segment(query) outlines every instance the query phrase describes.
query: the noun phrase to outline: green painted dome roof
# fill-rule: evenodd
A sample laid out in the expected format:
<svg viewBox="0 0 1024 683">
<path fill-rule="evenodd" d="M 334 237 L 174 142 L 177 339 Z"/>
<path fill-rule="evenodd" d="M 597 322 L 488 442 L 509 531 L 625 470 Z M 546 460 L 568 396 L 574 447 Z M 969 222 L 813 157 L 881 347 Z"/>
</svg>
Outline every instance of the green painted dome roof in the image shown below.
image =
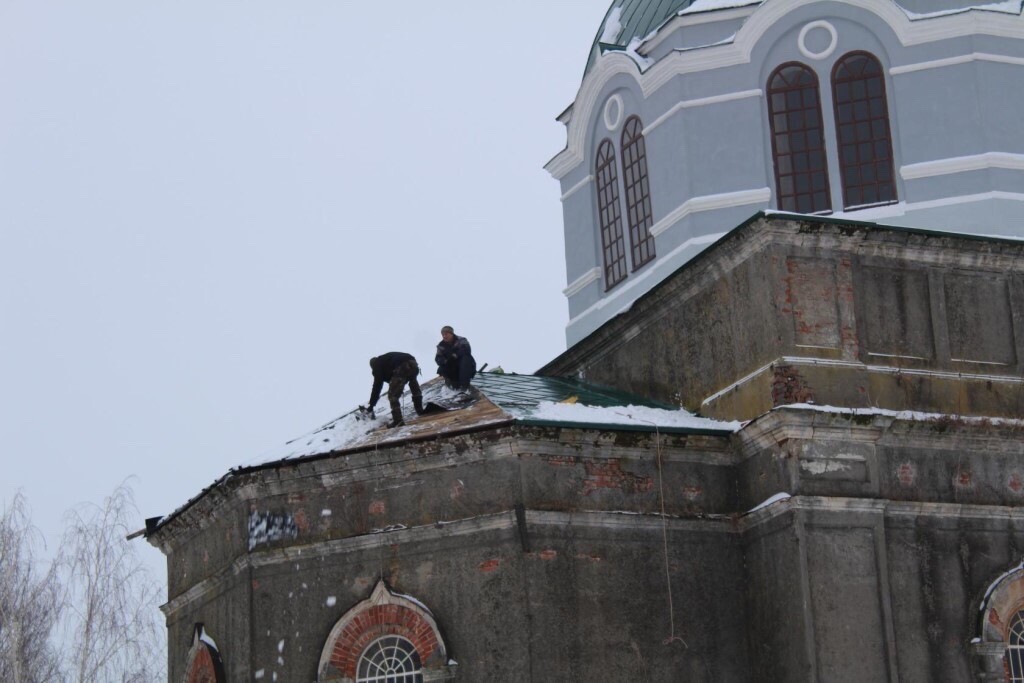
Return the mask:
<svg viewBox="0 0 1024 683">
<path fill-rule="evenodd" d="M 605 17 L 594 40 L 587 66 L 588 71 L 599 53 L 607 50 L 624 49 L 635 39 L 645 38 L 674 16 L 690 8 L 695 12 L 754 4 L 754 0 L 614 0 Z"/>
</svg>

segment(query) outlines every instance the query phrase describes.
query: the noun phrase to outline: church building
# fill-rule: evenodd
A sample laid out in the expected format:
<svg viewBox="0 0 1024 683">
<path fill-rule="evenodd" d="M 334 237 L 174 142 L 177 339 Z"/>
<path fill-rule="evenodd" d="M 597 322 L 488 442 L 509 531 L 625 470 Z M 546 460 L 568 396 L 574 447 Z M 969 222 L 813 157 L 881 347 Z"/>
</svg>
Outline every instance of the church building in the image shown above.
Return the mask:
<svg viewBox="0 0 1024 683">
<path fill-rule="evenodd" d="M 349 412 L 255 464 L 233 469 L 170 515 L 147 521 L 147 539 L 168 557 L 168 669 L 171 682 L 274 681 L 284 683 L 635 681 L 726 683 L 807 682 L 1024 682 L 1024 125 L 1024 0 L 978 5 L 959 0 L 615 0 L 597 30 L 575 101 L 560 116 L 568 143 L 545 167 L 561 185 L 566 255 L 567 349 L 532 375 L 481 372 L 465 404 L 437 381 L 424 385 L 424 400 L 447 408 L 392 429 Z"/>
</svg>

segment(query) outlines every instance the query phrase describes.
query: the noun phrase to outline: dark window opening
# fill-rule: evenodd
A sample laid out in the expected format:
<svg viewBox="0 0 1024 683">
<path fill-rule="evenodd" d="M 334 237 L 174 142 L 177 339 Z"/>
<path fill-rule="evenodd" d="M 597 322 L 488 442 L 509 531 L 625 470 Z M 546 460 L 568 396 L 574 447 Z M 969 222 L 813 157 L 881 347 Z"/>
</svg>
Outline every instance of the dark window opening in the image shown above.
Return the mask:
<svg viewBox="0 0 1024 683">
<path fill-rule="evenodd" d="M 892 147 L 883 71 L 878 60 L 867 52 L 853 52 L 839 60 L 832 71 L 833 93 L 844 204 L 845 210 L 897 202 Z"/>
<path fill-rule="evenodd" d="M 605 285 L 607 291 L 626 278 L 627 270 L 621 215 L 615 153 L 612 143 L 606 139 L 599 145 L 596 163 L 596 177 L 598 208 L 601 231 Z"/>
<path fill-rule="evenodd" d="M 626 121 L 622 135 L 622 153 L 623 177 L 632 256 L 633 271 L 638 269 L 655 258 L 655 242 L 650 230 L 653 224 L 645 142 L 642 131 L 643 127 L 640 119 L 635 116 Z"/>
<path fill-rule="evenodd" d="M 768 104 L 776 182 L 777 206 L 782 210 L 804 213 L 817 213 L 831 211 L 830 188 L 824 139 L 818 79 L 808 67 L 798 63 L 781 65 L 770 77 L 768 83 Z"/>
</svg>

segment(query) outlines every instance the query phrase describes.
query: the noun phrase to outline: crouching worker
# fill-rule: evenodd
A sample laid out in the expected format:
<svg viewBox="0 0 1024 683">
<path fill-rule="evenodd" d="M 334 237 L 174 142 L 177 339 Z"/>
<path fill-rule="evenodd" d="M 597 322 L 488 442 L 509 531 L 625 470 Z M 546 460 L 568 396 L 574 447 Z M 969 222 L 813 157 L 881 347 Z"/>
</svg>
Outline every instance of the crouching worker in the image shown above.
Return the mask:
<svg viewBox="0 0 1024 683">
<path fill-rule="evenodd" d="M 374 381 L 368 406 L 364 410 L 371 415 L 380 395 L 384 381 L 389 384 L 388 397 L 392 414 L 392 420 L 387 427 L 396 427 L 404 424 L 400 401 L 405 385 L 409 385 L 416 414 L 423 414 L 422 393 L 417 378 L 420 370 L 414 357 L 408 353 L 398 352 L 390 352 L 370 359 L 370 364 Z"/>
<path fill-rule="evenodd" d="M 457 336 L 451 326 L 444 326 L 441 330 L 442 340 L 437 346 L 437 352 L 435 359 L 438 366 L 438 374 L 444 377 L 446 385 L 461 390 L 467 390 L 471 380 L 476 373 L 476 362 L 472 355 L 469 341 L 463 337 Z"/>
</svg>

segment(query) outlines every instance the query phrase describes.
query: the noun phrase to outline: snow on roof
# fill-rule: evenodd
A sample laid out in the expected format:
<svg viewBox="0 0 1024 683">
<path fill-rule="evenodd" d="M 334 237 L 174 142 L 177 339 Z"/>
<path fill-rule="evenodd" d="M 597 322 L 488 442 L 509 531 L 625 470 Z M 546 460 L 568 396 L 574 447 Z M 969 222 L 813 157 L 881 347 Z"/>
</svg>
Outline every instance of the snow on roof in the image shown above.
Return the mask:
<svg viewBox="0 0 1024 683">
<path fill-rule="evenodd" d="M 772 410 L 792 409 L 853 416 L 883 416 L 905 421 L 940 421 L 953 420 L 967 424 L 1024 427 L 1024 419 L 958 415 L 943 413 L 932 413 L 904 410 L 900 411 L 878 408 L 849 408 L 803 403 L 796 403 L 776 407 Z"/>
<path fill-rule="evenodd" d="M 551 422 L 573 424 L 596 424 L 614 426 L 632 426 L 658 429 L 684 429 L 717 430 L 731 432 L 737 431 L 743 424 L 737 421 L 724 422 L 696 416 L 683 409 L 669 410 L 645 406 L 630 405 L 610 407 L 552 402 L 543 402 L 532 408 L 512 410 L 512 414 L 526 422 Z"/>
</svg>

